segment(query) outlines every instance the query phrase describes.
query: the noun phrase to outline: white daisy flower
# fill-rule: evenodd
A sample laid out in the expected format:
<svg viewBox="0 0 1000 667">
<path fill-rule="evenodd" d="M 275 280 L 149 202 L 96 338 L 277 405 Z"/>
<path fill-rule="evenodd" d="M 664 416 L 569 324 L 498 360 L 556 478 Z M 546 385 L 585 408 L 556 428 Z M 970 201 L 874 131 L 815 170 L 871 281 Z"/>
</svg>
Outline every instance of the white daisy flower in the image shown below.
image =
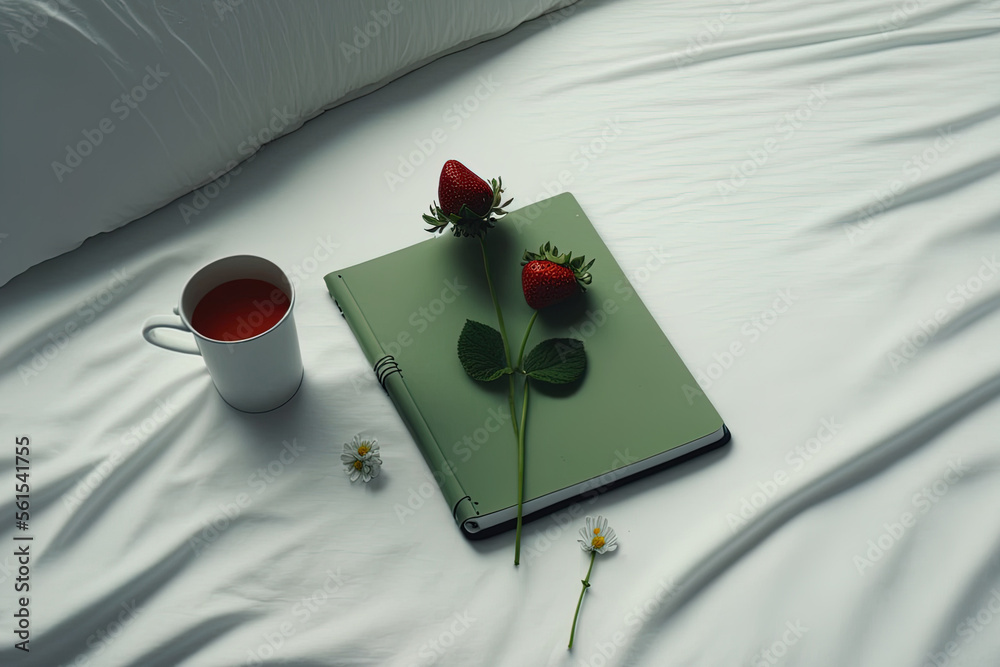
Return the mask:
<svg viewBox="0 0 1000 667">
<path fill-rule="evenodd" d="M 614 531 L 608 525 L 608 521 L 599 515 L 595 518 L 588 515 L 585 519 L 585 528 L 581 529 L 580 533 L 583 539 L 578 540 L 584 552 L 596 552 L 600 554 L 617 549 L 617 537 Z"/>
<path fill-rule="evenodd" d="M 351 443 L 345 443 L 341 459 L 345 467 L 345 471 L 349 476 L 352 483 L 360 478 L 365 484 L 379 475 L 382 463 L 377 439 L 363 439 L 357 434 Z"/>
<path fill-rule="evenodd" d="M 597 554 L 601 554 L 617 549 L 617 538 L 615 532 L 609 528 L 607 520 L 599 515 L 595 517 L 587 516 L 585 520 L 585 526 L 580 533 L 583 539 L 578 540 L 583 550 L 590 553 L 590 564 L 585 578 L 581 581 L 582 587 L 571 629 L 568 649 L 572 649 L 581 606 L 585 592 L 591 586 L 590 577 Z"/>
</svg>

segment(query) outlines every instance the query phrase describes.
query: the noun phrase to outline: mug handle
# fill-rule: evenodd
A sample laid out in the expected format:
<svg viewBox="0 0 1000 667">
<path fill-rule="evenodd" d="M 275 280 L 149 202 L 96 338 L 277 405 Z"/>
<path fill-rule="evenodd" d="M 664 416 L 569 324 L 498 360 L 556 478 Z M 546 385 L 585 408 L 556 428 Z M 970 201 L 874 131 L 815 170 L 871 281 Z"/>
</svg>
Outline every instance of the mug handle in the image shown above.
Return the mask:
<svg viewBox="0 0 1000 667">
<path fill-rule="evenodd" d="M 191 333 L 182 321 L 171 316 L 157 315 L 149 318 L 143 323 L 142 334 L 146 341 L 152 344 L 168 350 L 189 354 L 200 355 L 200 351 L 195 343 L 182 340 L 172 341 L 159 340 L 154 334 L 154 330 L 158 328 L 170 328 Z M 177 316 L 177 307 L 173 311 Z"/>
</svg>

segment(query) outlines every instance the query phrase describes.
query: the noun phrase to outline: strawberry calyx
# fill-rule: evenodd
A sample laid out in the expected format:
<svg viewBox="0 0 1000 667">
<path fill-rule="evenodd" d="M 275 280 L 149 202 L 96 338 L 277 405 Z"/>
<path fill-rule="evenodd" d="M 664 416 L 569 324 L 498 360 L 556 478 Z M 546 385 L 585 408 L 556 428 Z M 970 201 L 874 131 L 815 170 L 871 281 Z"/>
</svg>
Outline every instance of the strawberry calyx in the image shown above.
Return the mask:
<svg viewBox="0 0 1000 667">
<path fill-rule="evenodd" d="M 561 255 L 556 247 L 548 242 L 541 246 L 538 253 L 525 251 L 521 261 L 522 266 L 534 261 L 546 261 L 570 269 L 573 273 L 578 285 L 583 292 L 593 280 L 589 270 L 596 260 L 586 261 L 586 257 L 582 255 L 574 258 L 572 252 Z"/>
<path fill-rule="evenodd" d="M 451 224 L 455 236 L 482 237 L 491 229 L 498 218 L 504 216 L 508 212 L 504 209 L 514 200 L 511 198 L 501 204 L 503 190 L 502 179 L 497 178 L 490 181 L 490 185 L 493 195 L 490 207 L 483 215 L 477 213 L 464 204 L 458 213 L 446 213 L 435 201 L 430 207 L 430 215 L 426 214 L 422 215 L 423 220 L 431 226 L 426 231 L 433 233 L 442 233 L 447 226 Z"/>
</svg>

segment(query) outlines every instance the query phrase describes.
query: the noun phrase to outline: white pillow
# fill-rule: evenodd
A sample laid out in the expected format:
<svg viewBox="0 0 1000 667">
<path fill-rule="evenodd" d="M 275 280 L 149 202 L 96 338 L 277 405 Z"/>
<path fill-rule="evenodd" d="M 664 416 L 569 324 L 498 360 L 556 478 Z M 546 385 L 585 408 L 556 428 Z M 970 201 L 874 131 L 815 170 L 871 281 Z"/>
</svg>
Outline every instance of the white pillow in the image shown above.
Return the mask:
<svg viewBox="0 0 1000 667">
<path fill-rule="evenodd" d="M 0 286 L 33 265 L 79 246 L 88 236 L 115 229 L 207 183 L 254 154 L 260 145 L 295 129 L 324 110 L 377 88 L 433 59 L 503 33 L 550 10 L 572 4 L 575 0 L 410 0 L 255 2 L 251 0 L 165 0 L 154 3 L 75 3 L 69 0 L 6 0 L 0 4 L 0 31 L 5 37 L 0 60 Z"/>
</svg>

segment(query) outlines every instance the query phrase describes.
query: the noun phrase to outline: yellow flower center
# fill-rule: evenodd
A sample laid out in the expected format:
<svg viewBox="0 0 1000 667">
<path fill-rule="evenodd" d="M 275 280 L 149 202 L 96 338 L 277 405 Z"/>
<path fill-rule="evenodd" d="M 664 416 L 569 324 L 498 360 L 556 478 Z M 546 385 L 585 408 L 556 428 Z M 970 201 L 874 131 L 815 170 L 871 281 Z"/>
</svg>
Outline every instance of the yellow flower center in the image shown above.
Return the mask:
<svg viewBox="0 0 1000 667">
<path fill-rule="evenodd" d="M 599 549 L 605 546 L 605 538 L 599 535 L 594 537 L 592 541 L 592 545 L 595 549 Z M 598 530 L 594 532 L 599 532 Z"/>
<path fill-rule="evenodd" d="M 358 470 L 361 470 L 363 466 L 363 462 L 359 460 L 357 460 L 353 463 L 353 467 Z"/>
<path fill-rule="evenodd" d="M 358 454 L 363 456 L 371 451 L 371 447 L 367 443 L 361 444 L 358 448 Z"/>
<path fill-rule="evenodd" d="M 595 528 L 594 527 L 593 532 L 595 535 L 599 535 L 600 533 L 600 528 Z"/>
</svg>

